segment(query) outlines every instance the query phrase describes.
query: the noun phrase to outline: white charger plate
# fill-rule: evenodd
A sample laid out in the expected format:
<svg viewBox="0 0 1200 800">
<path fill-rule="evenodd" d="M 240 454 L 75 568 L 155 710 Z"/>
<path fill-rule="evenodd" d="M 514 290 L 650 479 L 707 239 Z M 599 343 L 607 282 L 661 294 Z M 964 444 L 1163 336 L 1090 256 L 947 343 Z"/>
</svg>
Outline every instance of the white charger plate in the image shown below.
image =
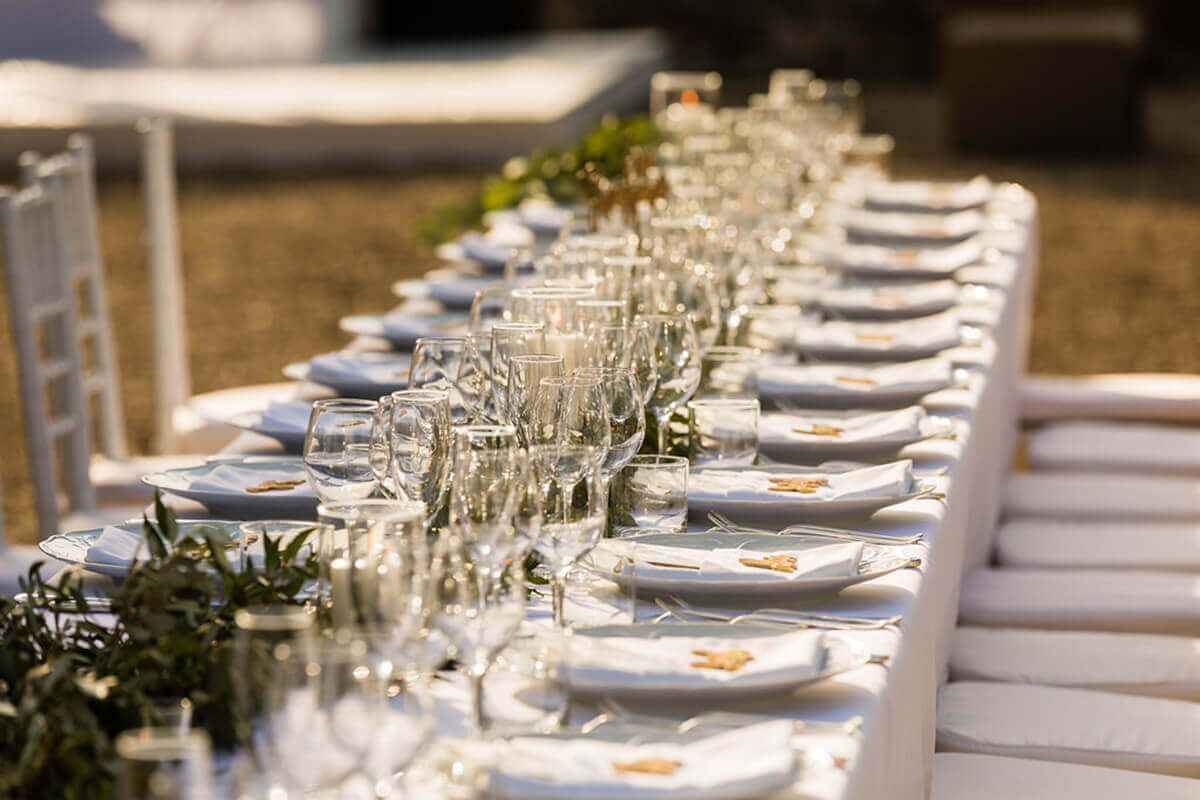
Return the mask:
<svg viewBox="0 0 1200 800">
<path fill-rule="evenodd" d="M 826 632 L 824 638 L 824 652 L 821 665 L 814 671 L 781 671 L 773 674 L 753 675 L 704 686 L 681 686 L 669 677 L 659 680 L 633 672 L 621 673 L 615 664 L 610 679 L 584 682 L 568 668 L 565 672 L 565 681 L 572 692 L 586 696 L 602 696 L 616 700 L 669 701 L 724 701 L 786 692 L 821 681 L 864 665 L 871 660 L 871 654 L 865 645 L 847 636 Z M 610 625 L 576 630 L 575 636 L 639 638 L 655 639 L 669 637 L 708 637 L 729 639 L 731 647 L 740 639 L 786 634 L 796 631 L 752 624 L 694 623 L 666 623 L 654 625 Z"/>
<path fill-rule="evenodd" d="M 394 380 L 384 382 L 373 379 L 365 371 L 358 375 L 330 375 L 326 373 L 314 375 L 310 362 L 298 362 L 286 365 L 281 372 L 290 379 L 322 385 L 331 388 L 341 396 L 358 398 L 375 399 L 381 396 L 407 387 L 408 376 L 407 369 L 411 361 L 411 356 L 389 352 L 363 351 L 352 354 L 354 358 L 360 360 L 365 364 L 373 362 L 384 363 L 395 366 L 397 372 L 404 371 L 403 377 L 397 375 Z"/>
<path fill-rule="evenodd" d="M 117 565 L 92 562 L 87 559 L 87 552 L 103 534 L 103 528 L 91 528 L 53 535 L 38 544 L 40 550 L 50 557 L 72 564 L 80 565 L 92 572 L 118 578 L 126 576 L 130 569 L 130 565 Z M 180 531 L 184 536 L 195 538 L 202 528 L 217 528 L 232 539 L 238 532 L 238 523 L 216 520 L 178 520 Z M 141 535 L 143 520 L 131 520 L 111 526 Z"/>
<path fill-rule="evenodd" d="M 617 551 L 627 542 L 692 549 L 705 553 L 716 548 L 741 548 L 749 552 L 772 553 L 783 547 L 791 549 L 828 546 L 839 542 L 827 538 L 805 537 L 801 534 L 781 537 L 777 534 L 731 533 L 719 530 L 688 534 L 651 532 L 621 539 L 603 539 L 580 563 L 591 572 L 615 583 L 627 593 L 635 582 L 639 595 L 666 596 L 675 595 L 700 599 L 723 597 L 787 598 L 815 594 L 833 593 L 854 585 L 878 578 L 909 566 L 912 559 L 892 546 L 865 544 L 857 573 L 853 575 L 770 580 L 766 575 L 737 579 L 715 580 L 691 569 L 679 569 L 677 577 L 636 575 L 632 581 L 626 570 L 618 570 L 622 558 Z"/>
<path fill-rule="evenodd" d="M 299 454 L 303 447 L 307 432 L 307 425 L 291 426 L 284 425 L 275 420 L 265 418 L 265 411 L 253 411 L 234 415 L 225 421 L 229 425 L 274 439 L 280 443 L 288 452 Z M 301 402 L 296 405 L 312 406 L 307 402 Z"/>
<path fill-rule="evenodd" d="M 215 516 L 244 520 L 277 519 L 315 519 L 318 499 L 306 482 L 290 490 L 249 493 L 243 488 L 227 490 L 193 488 L 193 483 L 209 474 L 218 467 L 233 467 L 245 473 L 245 486 L 250 487 L 269 479 L 307 479 L 300 457 L 250 457 L 226 459 L 196 466 L 163 471 L 144 476 L 143 482 L 164 492 L 198 502 Z"/>
</svg>

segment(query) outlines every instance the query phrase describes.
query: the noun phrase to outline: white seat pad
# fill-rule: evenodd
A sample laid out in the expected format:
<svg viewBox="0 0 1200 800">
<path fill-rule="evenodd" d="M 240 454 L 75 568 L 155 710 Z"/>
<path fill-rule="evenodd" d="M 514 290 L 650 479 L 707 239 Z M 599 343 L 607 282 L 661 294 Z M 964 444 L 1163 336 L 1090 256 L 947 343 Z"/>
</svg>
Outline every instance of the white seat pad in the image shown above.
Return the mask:
<svg viewBox="0 0 1200 800">
<path fill-rule="evenodd" d="M 938 692 L 937 747 L 941 751 L 965 752 L 1087 764 L 1189 777 L 1200 777 L 1200 703 L 1067 688 L 984 682 L 961 682 L 944 685 Z"/>
<path fill-rule="evenodd" d="M 1144 800 L 1196 800 L 1198 789 L 1196 781 L 1186 778 L 1084 765 L 961 753 L 936 753 L 934 760 L 931 800 L 1128 800 L 1135 797 Z"/>
<path fill-rule="evenodd" d="M 968 574 L 961 585 L 959 618 L 960 624 L 1004 627 L 1200 635 L 1200 575 L 1162 572 L 1110 570 L 1001 569 L 983 568 Z"/>
<path fill-rule="evenodd" d="M 1141 634 L 969 627 L 957 627 L 952 638 L 949 667 L 951 680 L 960 681 L 976 680 L 1074 687 L 1131 694 L 1200 701 L 1200 638 Z"/>
<path fill-rule="evenodd" d="M 994 546 L 997 563 L 1009 567 L 1051 567 L 1143 569 L 1200 572 L 1200 522 L 1143 522 L 1116 520 L 1075 521 L 1018 517 L 1003 523 L 996 532 Z"/>
<path fill-rule="evenodd" d="M 1012 473 L 1004 492 L 1003 511 L 1010 516 L 1030 516 L 1085 519 L 1113 518 L 1118 519 L 1200 519 L 1200 480 L 1193 478 L 1122 473 L 1118 474 L 1081 472 L 1041 471 Z"/>
<path fill-rule="evenodd" d="M 1117 419 L 1155 421 L 1200 421 L 1200 376 L 1187 374 L 1143 373 L 1139 374 L 1103 374 L 1084 376 L 1026 376 L 1021 383 L 1021 417 L 1026 420 L 1063 419 Z"/>
<path fill-rule="evenodd" d="M 1028 438 L 1028 460 L 1033 469 L 1046 469 L 1194 475 L 1200 475 L 1200 429 L 1179 426 L 1097 421 L 1066 421 L 1049 424 L 1033 432 Z"/>
</svg>

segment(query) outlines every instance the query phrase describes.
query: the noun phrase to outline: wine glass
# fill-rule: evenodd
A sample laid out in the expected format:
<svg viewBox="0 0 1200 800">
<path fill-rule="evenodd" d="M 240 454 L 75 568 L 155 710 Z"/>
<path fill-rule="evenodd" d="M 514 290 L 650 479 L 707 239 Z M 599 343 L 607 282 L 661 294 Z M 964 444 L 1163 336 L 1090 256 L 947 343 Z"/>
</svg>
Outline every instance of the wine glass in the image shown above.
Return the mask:
<svg viewBox="0 0 1200 800">
<path fill-rule="evenodd" d="M 426 526 L 431 525 L 445 507 L 447 487 L 451 465 L 451 427 L 449 399 L 442 391 L 409 389 L 392 393 L 393 407 L 391 429 L 392 472 L 398 493 L 410 500 L 424 502 L 426 511 Z"/>
<path fill-rule="evenodd" d="M 473 738 L 481 738 L 483 729 L 482 696 L 483 680 L 495 656 L 514 636 L 524 618 L 526 597 L 525 576 L 519 560 L 510 560 L 499 570 L 487 571 L 470 558 L 470 550 L 459 537 L 452 535 L 439 538 L 436 545 L 442 573 L 431 593 L 431 626 L 445 638 L 451 655 L 463 666 L 469 681 L 471 692 L 471 733 Z"/>
<path fill-rule="evenodd" d="M 510 299 L 509 288 L 502 286 L 489 286 L 477 291 L 471 305 L 468 320 L 468 330 L 473 333 L 486 333 L 495 322 L 507 319 L 507 307 Z"/>
<path fill-rule="evenodd" d="M 387 498 L 397 498 L 397 492 L 391 468 L 391 435 L 390 430 L 392 409 L 394 404 L 390 395 L 385 395 L 378 398 L 376 411 L 373 417 L 369 448 L 371 468 L 382 494 Z"/>
<path fill-rule="evenodd" d="M 562 355 L 548 354 L 522 354 L 511 357 L 509 365 L 509 378 L 507 390 L 508 422 L 516 427 L 519 436 L 523 443 L 528 444 L 534 403 L 542 378 L 560 376 L 564 374 L 564 361 Z"/>
<path fill-rule="evenodd" d="M 310 417 L 303 450 L 303 465 L 308 482 L 321 502 L 337 502 L 364 499 L 372 495 L 379 485 L 372 467 L 371 446 L 373 422 L 378 406 L 375 400 L 338 399 L 314 401 Z"/>
<path fill-rule="evenodd" d="M 465 338 L 466 343 L 456 382 L 462 395 L 469 421 L 473 423 L 495 422 L 495 410 L 492 400 L 491 380 L 492 374 L 492 337 L 490 329 L 469 333 Z"/>
<path fill-rule="evenodd" d="M 644 319 L 634 319 L 620 325 L 596 325 L 588 333 L 589 366 L 608 368 L 628 368 L 633 372 L 641 392 L 644 406 L 652 396 L 657 378 L 655 356 L 649 326 Z"/>
<path fill-rule="evenodd" d="M 408 385 L 410 389 L 435 389 L 448 393 L 452 420 L 456 422 L 465 421 L 468 411 L 463 395 L 458 383 L 458 379 L 467 341 L 464 337 L 422 337 L 417 340 L 414 347 Z"/>
<path fill-rule="evenodd" d="M 547 444 L 555 446 L 558 451 L 553 463 L 553 474 L 561 489 L 563 510 L 562 517 L 566 521 L 577 484 L 593 468 L 598 468 L 606 456 L 611 439 L 611 435 L 605 391 L 599 378 L 587 376 L 565 376 L 542 379 L 534 404 L 531 445 Z"/>
<path fill-rule="evenodd" d="M 611 433 L 609 448 L 600 469 L 606 488 L 612 478 L 638 451 L 643 443 L 646 425 L 641 391 L 636 378 L 631 370 L 624 368 L 580 368 L 575 374 L 587 377 L 595 377 L 600 380 L 605 392 Z"/>
<path fill-rule="evenodd" d="M 569 495 L 564 494 L 559 498 L 563 505 L 563 513 L 552 521 L 548 516 L 542 523 L 534 546 L 551 572 L 553 619 L 555 627 L 565 628 L 565 593 L 567 576 L 579 558 L 591 550 L 603 535 L 606 525 L 606 496 L 599 464 L 593 462 L 584 470 L 583 481 L 587 489 L 587 502 L 580 508 L 574 508 Z M 563 448 L 553 445 L 537 445 L 530 449 L 530 459 L 537 469 L 552 474 L 563 457 Z"/>
<path fill-rule="evenodd" d="M 496 323 L 492 329 L 491 366 L 491 382 L 492 402 L 497 420 L 507 419 L 507 405 L 508 363 L 512 356 L 517 354 L 545 352 L 545 324 L 540 322 L 512 322 Z"/>
<path fill-rule="evenodd" d="M 455 431 L 454 454 L 454 475 L 451 488 L 450 529 L 465 545 L 482 574 L 489 574 L 510 554 L 512 541 L 512 521 L 522 477 L 515 429 L 511 426 L 464 426 Z"/>
<path fill-rule="evenodd" d="M 669 421 L 674 410 L 684 404 L 698 388 L 700 377 L 700 348 L 691 319 L 685 314 L 661 314 L 644 317 L 650 329 L 655 356 L 656 376 L 654 392 L 647 404 L 656 419 L 658 439 L 657 444 L 660 453 L 664 453 L 667 447 Z"/>
</svg>

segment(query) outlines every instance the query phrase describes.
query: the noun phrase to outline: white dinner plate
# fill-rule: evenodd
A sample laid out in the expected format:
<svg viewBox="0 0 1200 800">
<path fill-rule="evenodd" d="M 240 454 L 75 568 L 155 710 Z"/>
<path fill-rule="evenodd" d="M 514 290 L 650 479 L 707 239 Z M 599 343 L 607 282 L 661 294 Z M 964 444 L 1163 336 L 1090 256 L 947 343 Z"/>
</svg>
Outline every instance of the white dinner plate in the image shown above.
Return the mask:
<svg viewBox="0 0 1200 800">
<path fill-rule="evenodd" d="M 353 367 L 343 372 L 330 372 L 314 369 L 312 362 L 299 362 L 287 365 L 283 369 L 283 374 L 292 379 L 326 386 L 345 397 L 373 399 L 407 387 L 408 371 L 412 355 L 389 352 L 369 351 L 352 352 L 346 351 L 338 354 L 324 354 L 328 356 L 337 355 Z"/>
<path fill-rule="evenodd" d="M 455 274 L 440 274 L 435 276 L 431 273 L 425 280 L 401 281 L 393 285 L 393 292 L 399 296 L 412 299 L 417 298 L 427 298 L 441 303 L 447 308 L 453 310 L 465 310 L 469 309 L 477 292 L 485 288 L 503 285 L 503 278 Z"/>
<path fill-rule="evenodd" d="M 841 440 L 832 436 L 774 437 L 766 433 L 760 421 L 759 453 L 784 464 L 797 457 L 805 460 L 854 459 L 892 454 L 905 447 L 915 443 L 952 435 L 955 429 L 955 421 L 947 417 L 924 416 L 918 424 L 919 430 L 917 434 L 848 440 Z M 876 410 L 861 409 L 804 414 L 806 418 L 835 427 L 856 416 L 882 413 Z M 764 416 L 795 416 L 791 413 L 767 411 Z"/>
<path fill-rule="evenodd" d="M 87 558 L 88 551 L 101 535 L 104 528 L 92 528 L 53 535 L 38 544 L 42 552 L 51 557 L 68 563 L 82 566 L 90 571 L 120 579 L 128 574 L 130 566 L 90 562 Z M 218 520 L 179 520 L 180 533 L 187 537 L 199 538 L 204 528 L 216 528 L 233 542 L 238 531 L 238 523 Z M 143 520 L 132 520 L 112 526 L 140 535 L 143 528 Z"/>
<path fill-rule="evenodd" d="M 702 576 L 695 570 L 680 568 L 677 576 L 636 575 L 636 587 L 639 595 L 660 596 L 674 595 L 698 599 L 728 597 L 758 597 L 782 600 L 799 596 L 837 592 L 848 587 L 878 578 L 909 566 L 911 559 L 895 546 L 865 544 L 857 573 L 852 575 L 769 580 L 769 576 L 759 575 L 717 580 Z M 620 548 L 627 542 L 692 549 L 702 553 L 718 548 L 740 548 L 750 552 L 774 553 L 784 546 L 790 550 L 823 547 L 839 543 L 832 539 L 787 535 L 707 531 L 687 534 L 651 532 L 621 539 L 603 539 L 580 563 L 587 569 L 629 591 L 632 585 L 626 570 L 617 570 L 621 560 Z"/>
<path fill-rule="evenodd" d="M 865 334 L 862 342 L 848 343 L 818 340 L 820 327 L 810 329 L 815 338 L 810 342 L 797 342 L 797 349 L 803 358 L 837 361 L 912 361 L 935 356 L 939 353 L 960 346 L 970 346 L 978 343 L 980 336 L 977 330 L 968 325 L 958 324 L 955 331 L 946 327 L 944 339 L 929 337 L 925 340 L 897 344 L 874 342 L 869 339 L 870 333 Z M 876 323 L 862 323 L 868 325 L 904 325 L 916 320 L 904 320 L 900 322 Z M 840 325 L 858 325 L 855 323 L 836 323 Z M 955 339 L 949 336 L 952 332 L 958 333 Z"/>
<path fill-rule="evenodd" d="M 824 289 L 818 300 L 827 317 L 834 319 L 863 320 L 895 320 L 926 316 L 948 310 L 965 301 L 963 288 L 952 279 L 907 284 L 884 280 L 864 280 Z"/>
<path fill-rule="evenodd" d="M 565 671 L 565 679 L 571 691 L 586 696 L 599 696 L 628 701 L 725 701 L 785 692 L 821 681 L 864 665 L 870 661 L 872 655 L 865 645 L 847 636 L 827 632 L 823 636 L 824 653 L 816 670 L 781 670 L 746 679 L 701 685 L 681 686 L 666 676 L 659 680 L 635 672 L 622 673 L 617 664 L 607 671 L 610 676 L 585 682 L 569 668 Z M 574 632 L 575 637 L 612 637 L 657 639 L 673 637 L 710 637 L 727 639 L 733 648 L 739 640 L 791 633 L 799 631 L 750 624 L 700 623 L 667 623 L 654 625 L 614 625 L 579 629 Z"/>
<path fill-rule="evenodd" d="M 318 499 L 306 482 L 305 472 L 300 457 L 251 457 L 213 461 L 203 465 L 169 470 L 144 476 L 143 482 L 164 492 L 198 502 L 215 516 L 245 520 L 270 519 L 315 519 Z M 271 479 L 300 479 L 305 481 L 288 490 L 251 493 L 245 490 Z M 194 486 L 219 468 L 236 476 L 235 485 L 227 488 Z"/>
<path fill-rule="evenodd" d="M 358 315 L 343 317 L 339 323 L 340 329 L 351 334 L 385 339 L 394 349 L 411 351 L 418 338 L 433 336 L 456 336 L 465 335 L 467 328 L 467 317 L 459 311 L 429 314 L 392 313 L 381 315 Z"/>
<path fill-rule="evenodd" d="M 291 425 L 267 415 L 266 411 L 252 411 L 234 415 L 225 421 L 232 426 L 274 439 L 280 443 L 287 452 L 299 454 L 303 448 L 307 432 L 307 416 L 305 415 L 302 424 Z M 307 401 L 299 401 L 286 404 L 311 410 L 312 403 Z"/>
<path fill-rule="evenodd" d="M 893 408 L 912 404 L 931 393 L 954 387 L 965 381 L 965 377 L 956 373 L 953 363 L 943 359 L 924 359 L 920 361 L 870 365 L 866 363 L 793 365 L 788 368 L 796 373 L 825 376 L 822 380 L 811 380 L 807 382 L 784 381 L 780 377 L 790 372 L 772 368 L 759 370 L 759 396 L 766 401 L 779 401 L 810 408 Z M 910 377 L 890 383 L 879 376 L 877 370 L 898 371 L 904 363 L 922 369 Z"/>
</svg>

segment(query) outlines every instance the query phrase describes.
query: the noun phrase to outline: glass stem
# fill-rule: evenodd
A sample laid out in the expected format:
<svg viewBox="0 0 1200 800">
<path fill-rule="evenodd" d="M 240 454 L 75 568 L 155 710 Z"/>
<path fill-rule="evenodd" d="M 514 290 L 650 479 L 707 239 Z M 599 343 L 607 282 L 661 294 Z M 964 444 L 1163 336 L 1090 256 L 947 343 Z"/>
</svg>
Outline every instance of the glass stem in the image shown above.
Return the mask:
<svg viewBox="0 0 1200 800">
<path fill-rule="evenodd" d="M 672 411 L 668 408 L 663 415 L 656 415 L 656 419 L 658 454 L 663 455 L 667 454 L 669 427 Z"/>
<path fill-rule="evenodd" d="M 565 603 L 566 581 L 568 569 L 560 569 L 553 572 L 551 584 L 552 592 L 552 615 L 555 628 L 560 630 L 565 628 Z"/>
<path fill-rule="evenodd" d="M 571 521 L 570 515 L 574 494 L 579 481 L 569 483 L 561 482 L 562 496 L 562 522 L 565 524 Z"/>
<path fill-rule="evenodd" d="M 473 667 L 469 670 L 469 685 L 471 697 L 471 710 L 472 738 L 483 739 L 484 728 L 483 707 L 483 681 L 488 667 L 484 666 L 482 669 Z"/>
</svg>

